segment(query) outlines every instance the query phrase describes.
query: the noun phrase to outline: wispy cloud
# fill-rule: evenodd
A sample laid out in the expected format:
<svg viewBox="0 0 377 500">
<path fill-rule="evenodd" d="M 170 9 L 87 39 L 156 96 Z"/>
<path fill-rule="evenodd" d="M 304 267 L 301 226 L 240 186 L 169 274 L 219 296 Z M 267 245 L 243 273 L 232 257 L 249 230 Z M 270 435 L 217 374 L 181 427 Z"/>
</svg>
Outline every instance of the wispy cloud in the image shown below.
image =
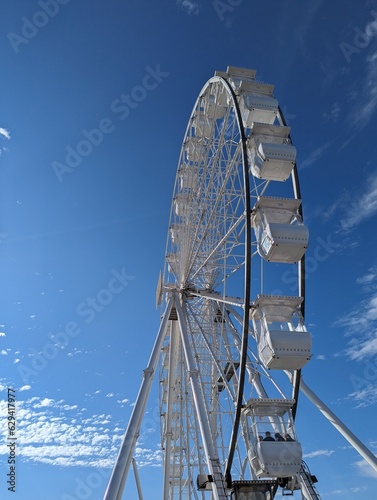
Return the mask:
<svg viewBox="0 0 377 500">
<path fill-rule="evenodd" d="M 369 269 L 368 269 L 367 273 L 362 276 L 361 276 L 356 280 L 357 284 L 358 284 L 369 287 L 372 283 L 376 281 L 377 275 L 377 266 L 373 266 Z"/>
<path fill-rule="evenodd" d="M 377 293 L 373 293 L 366 299 L 356 306 L 350 313 L 346 314 L 335 323 L 338 326 L 344 327 L 347 335 L 353 336 L 349 346 L 345 351 L 346 356 L 353 360 L 361 361 L 377 354 Z"/>
<path fill-rule="evenodd" d="M 369 218 L 377 213 L 377 170 L 369 178 L 364 187 L 365 191 L 358 196 L 355 196 L 355 202 L 349 204 L 345 215 L 340 222 L 341 230 L 348 231 L 354 228 L 366 219 Z"/>
<path fill-rule="evenodd" d="M 347 348 L 344 353 L 348 358 L 354 361 L 360 361 L 368 359 L 377 354 L 377 268 L 373 265 L 368 271 L 356 279 L 356 284 L 360 285 L 362 289 L 368 296 L 354 307 L 348 314 L 345 314 L 334 324 L 345 329 L 346 335 L 351 338 Z M 360 398 L 368 396 L 360 393 Z M 375 394 L 375 399 L 377 402 L 377 388 Z M 357 399 L 354 394 L 352 399 Z"/>
<path fill-rule="evenodd" d="M 363 292 L 368 294 L 368 297 L 356 305 L 348 314 L 344 314 L 334 325 L 344 327 L 346 336 L 351 338 L 346 349 L 340 354 L 347 356 L 351 361 L 364 362 L 366 367 L 371 363 L 370 359 L 377 355 L 377 268 L 373 266 L 365 273 L 356 279 L 356 283 L 362 287 Z M 351 400 L 356 403 L 356 408 L 367 407 L 372 406 L 377 404 L 377 387 L 375 382 L 366 376 L 364 368 L 364 379 L 356 375 L 351 377 L 355 391 L 347 395 L 347 399 Z"/>
<path fill-rule="evenodd" d="M 314 150 L 303 160 L 298 162 L 298 168 L 301 170 L 310 166 L 319 160 L 329 147 L 331 143 L 332 142 L 328 142 L 323 145 L 319 147 Z"/>
<path fill-rule="evenodd" d="M 341 209 L 348 204 L 349 196 L 349 194 L 345 191 L 343 191 L 338 198 L 333 201 L 331 205 L 322 210 L 322 214 L 324 219 L 327 220 L 331 218 L 339 209 Z"/>
<path fill-rule="evenodd" d="M 332 450 L 320 449 L 303 455 L 303 458 L 312 458 L 320 456 L 330 456 L 336 451 Z"/>
<path fill-rule="evenodd" d="M 354 344 L 346 350 L 346 354 L 350 359 L 358 361 L 377 355 L 377 331 L 373 331 L 371 334 L 371 338 L 366 339 L 363 341 Z"/>
<path fill-rule="evenodd" d="M 341 498 L 346 498 L 347 495 L 349 495 L 349 493 L 360 493 L 363 491 L 367 490 L 367 486 L 361 486 L 363 487 L 358 486 L 356 487 L 349 487 L 345 489 L 341 490 L 342 489 L 332 490 L 330 493 L 330 495 L 340 495 L 344 496 Z"/>
<path fill-rule="evenodd" d="M 317 355 L 316 358 L 318 360 L 324 361 L 326 360 L 326 356 L 324 355 Z"/>
<path fill-rule="evenodd" d="M 340 107 L 338 103 L 336 101 L 331 107 L 330 111 L 323 114 L 323 118 L 326 120 L 331 121 L 335 123 L 338 119 L 340 114 Z"/>
<path fill-rule="evenodd" d="M 363 408 L 372 406 L 377 403 L 377 387 L 371 383 L 362 389 L 358 389 L 358 390 L 348 395 L 348 398 L 356 403 L 356 408 Z"/>
<path fill-rule="evenodd" d="M 358 461 L 353 464 L 357 469 L 362 476 L 367 477 L 371 477 L 375 479 L 377 478 L 377 471 L 372 468 L 365 460 L 362 460 Z"/>
<path fill-rule="evenodd" d="M 377 89 L 375 84 L 377 77 L 377 51 L 375 51 L 366 58 L 366 74 L 364 79 L 360 86 L 361 90 L 357 99 L 356 100 L 355 105 L 349 116 L 349 120 L 352 127 L 360 130 L 367 126 L 377 107 Z"/>
<path fill-rule="evenodd" d="M 190 15 L 196 15 L 199 13 L 200 7 L 198 3 L 193 0 L 177 0 L 177 4 L 181 7 Z"/>
</svg>

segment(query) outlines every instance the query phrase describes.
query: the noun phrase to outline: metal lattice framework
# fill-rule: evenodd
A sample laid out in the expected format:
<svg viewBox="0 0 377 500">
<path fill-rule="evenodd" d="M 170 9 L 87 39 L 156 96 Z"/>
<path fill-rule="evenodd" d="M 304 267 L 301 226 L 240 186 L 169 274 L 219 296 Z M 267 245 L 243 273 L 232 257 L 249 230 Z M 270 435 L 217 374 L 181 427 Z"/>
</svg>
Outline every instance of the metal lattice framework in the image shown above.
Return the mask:
<svg viewBox="0 0 377 500">
<path fill-rule="evenodd" d="M 120 499 L 132 458 L 154 373 L 159 369 L 161 436 L 163 455 L 163 499 L 186 499 L 273 498 L 279 485 L 290 491 L 300 490 L 304 499 L 320 498 L 298 451 L 300 446 L 295 435 L 293 420 L 296 413 L 300 387 L 329 419 L 343 427 L 341 431 L 375 468 L 376 460 L 307 387 L 301 379 L 301 369 L 310 357 L 311 341 L 304 323 L 305 286 L 305 254 L 308 233 L 303 221 L 295 154 L 289 130 L 273 93 L 273 86 L 255 81 L 255 71 L 229 67 L 226 72 L 217 72 L 203 87 L 195 104 L 186 130 L 178 165 L 169 224 L 164 274 L 159 281 L 157 299 L 166 305 L 157 337 L 130 422 L 105 496 L 107 500 Z M 257 443 L 257 436 L 264 424 L 273 431 L 290 432 L 296 439 L 295 443 Z M 283 272 L 288 272 L 293 279 L 282 281 Z"/>
</svg>

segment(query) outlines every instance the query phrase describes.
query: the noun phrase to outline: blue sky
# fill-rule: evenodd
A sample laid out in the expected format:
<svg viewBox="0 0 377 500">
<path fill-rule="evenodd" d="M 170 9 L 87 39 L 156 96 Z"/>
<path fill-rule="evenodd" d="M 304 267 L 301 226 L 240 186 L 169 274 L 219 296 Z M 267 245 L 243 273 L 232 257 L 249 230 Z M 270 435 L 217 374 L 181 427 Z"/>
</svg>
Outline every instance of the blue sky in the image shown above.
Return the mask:
<svg viewBox="0 0 377 500">
<path fill-rule="evenodd" d="M 377 400 L 377 261 L 376 254 L 377 176 L 375 131 L 377 123 L 377 1 L 305 0 L 226 1 L 183 0 L 37 1 L 21 0 L 4 4 L 0 24 L 2 78 L 0 116 L 0 298 L 1 478 L 0 497 L 33 500 L 101 499 L 157 332 L 160 314 L 155 308 L 155 291 L 159 269 L 163 267 L 169 213 L 176 168 L 186 125 L 199 90 L 215 72 L 230 65 L 256 69 L 258 79 L 275 84 L 275 94 L 286 116 L 297 151 L 305 220 L 310 230 L 310 246 L 307 253 L 308 269 L 306 323 L 313 336 L 314 355 L 304 370 L 304 380 L 374 453 L 377 449 L 375 420 Z M 308 465 L 320 481 L 317 486 L 324 500 L 371 498 L 375 491 L 377 475 L 301 394 L 296 426 Z M 157 391 L 154 387 L 136 452 L 146 500 L 154 500 L 161 473 Z M 8 386 L 17 390 L 17 492 L 11 496 L 6 487 L 6 399 Z M 136 498 L 133 479 L 130 473 L 127 498 Z M 93 144 L 89 149 L 83 141 L 89 137 Z"/>
</svg>

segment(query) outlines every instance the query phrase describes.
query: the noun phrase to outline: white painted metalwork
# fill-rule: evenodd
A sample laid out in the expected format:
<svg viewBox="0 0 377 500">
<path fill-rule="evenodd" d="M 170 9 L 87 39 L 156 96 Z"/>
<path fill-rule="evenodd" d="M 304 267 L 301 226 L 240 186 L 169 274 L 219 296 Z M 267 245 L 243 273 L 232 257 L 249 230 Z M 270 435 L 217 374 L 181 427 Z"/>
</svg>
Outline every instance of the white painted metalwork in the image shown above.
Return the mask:
<svg viewBox="0 0 377 500">
<path fill-rule="evenodd" d="M 161 446 L 163 453 L 163 500 L 190 499 L 223 499 L 248 500 L 273 498 L 278 488 L 278 478 L 283 479 L 285 491 L 300 489 L 304 500 L 319 498 L 306 468 L 301 465 L 301 437 L 296 435 L 294 424 L 301 378 L 301 369 L 311 357 L 311 337 L 304 324 L 305 288 L 305 252 L 309 243 L 308 229 L 303 222 L 300 190 L 295 162 L 296 152 L 271 85 L 257 82 L 254 70 L 228 66 L 227 71 L 215 73 L 200 92 L 188 123 L 179 159 L 170 216 L 163 277 L 159 279 L 155 302 L 168 303 L 126 434 L 104 500 L 120 500 L 135 445 L 152 380 L 159 359 Z M 273 442 L 257 441 L 257 419 L 276 433 L 289 434 L 295 441 Z M 335 419 L 304 385 L 305 393 L 328 418 Z M 279 372 L 289 374 L 290 384 L 286 387 Z M 283 267 L 294 279 L 281 281 Z M 350 444 L 360 446 L 353 437 Z"/>
</svg>

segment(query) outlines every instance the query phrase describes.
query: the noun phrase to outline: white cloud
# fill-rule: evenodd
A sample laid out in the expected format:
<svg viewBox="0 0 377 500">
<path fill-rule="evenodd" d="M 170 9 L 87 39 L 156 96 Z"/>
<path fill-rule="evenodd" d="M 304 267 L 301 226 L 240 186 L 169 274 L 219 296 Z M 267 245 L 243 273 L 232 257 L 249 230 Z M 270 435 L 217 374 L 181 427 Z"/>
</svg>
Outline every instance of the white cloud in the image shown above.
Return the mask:
<svg viewBox="0 0 377 500">
<path fill-rule="evenodd" d="M 365 185 L 365 191 L 358 196 L 355 196 L 355 202 L 350 204 L 347 211 L 340 223 L 342 231 L 348 231 L 354 228 L 366 219 L 369 218 L 377 213 L 377 171 L 369 178 Z"/>
<path fill-rule="evenodd" d="M 42 400 L 37 404 L 35 404 L 36 409 L 37 408 L 42 407 L 52 406 L 54 404 L 54 400 L 53 399 L 45 398 Z"/>
<path fill-rule="evenodd" d="M 17 403 L 18 435 L 23 444 L 18 453 L 24 462 L 44 463 L 61 467 L 113 467 L 126 426 L 126 422 L 116 422 L 110 415 L 102 414 L 92 415 L 84 408 L 69 404 L 63 400 L 56 400 L 49 398 L 33 397 L 23 401 L 20 397 Z M 138 440 L 138 466 L 161 466 L 161 452 L 156 444 L 155 448 L 143 431 Z M 0 455 L 7 455 L 10 451 L 6 446 L 6 436 L 6 431 L 5 427 L 0 433 Z M 0 401 L 0 414 L 6 414 L 6 401 Z M 143 447 L 142 439 L 148 439 L 148 447 Z"/>
<path fill-rule="evenodd" d="M 365 460 L 356 461 L 353 465 L 357 468 L 359 473 L 363 476 L 366 477 L 370 477 L 376 479 L 377 477 L 377 471 L 372 468 Z"/>
<path fill-rule="evenodd" d="M 337 489 L 339 490 L 333 490 L 329 493 L 333 495 L 334 494 L 343 495 L 345 499 L 347 495 L 349 495 L 350 491 L 352 493 L 359 493 L 363 491 L 367 490 L 367 486 L 361 486 L 363 487 L 358 486 L 356 487 L 348 487 L 347 489 L 343 490 Z"/>
<path fill-rule="evenodd" d="M 349 201 L 349 194 L 345 191 L 343 191 L 338 198 L 333 201 L 332 204 L 327 207 L 321 208 L 321 213 L 324 219 L 327 220 L 331 218 L 338 210 L 343 208 L 343 207 L 348 205 Z"/>
<path fill-rule="evenodd" d="M 6 335 L 4 332 L 0 332 L 0 337 L 5 337 Z"/>
<path fill-rule="evenodd" d="M 109 436 L 105 435 L 97 435 L 93 437 L 92 441 L 92 445 L 98 444 L 98 443 L 106 441 L 110 441 L 110 440 Z"/>
<path fill-rule="evenodd" d="M 19 390 L 20 392 L 30 390 L 31 388 L 31 386 L 29 385 L 26 385 L 22 386 Z"/>
<path fill-rule="evenodd" d="M 377 403 L 377 387 L 372 384 L 369 384 L 364 388 L 356 391 L 348 395 L 348 398 L 352 400 L 357 403 L 355 408 L 363 408 L 367 407 L 372 406 Z"/>
<path fill-rule="evenodd" d="M 350 359 L 359 361 L 377 354 L 377 332 L 373 332 L 373 338 L 368 339 L 351 346 L 346 350 L 346 354 L 350 357 Z"/>
<path fill-rule="evenodd" d="M 5 350 L 1 350 L 0 354 L 2 355 L 6 355 L 9 353 Z"/>
<path fill-rule="evenodd" d="M 364 378 L 357 375 L 352 375 L 351 379 L 356 390 L 347 397 L 355 402 L 357 408 L 371 406 L 377 404 L 377 387 L 374 383 L 370 383 L 371 379 L 367 374 L 371 371 L 375 372 L 374 365 L 371 365 L 370 358 L 377 356 L 377 291 L 371 287 L 371 283 L 376 279 L 376 268 L 371 268 L 367 273 L 357 280 L 357 283 L 362 285 L 365 290 L 365 284 L 368 283 L 368 291 L 372 291 L 367 299 L 356 305 L 352 311 L 337 321 L 336 325 L 345 328 L 346 335 L 351 337 L 347 347 L 342 354 L 347 356 L 351 361 L 365 362 L 364 371 Z M 373 368 L 369 368 L 370 364 Z"/>
<path fill-rule="evenodd" d="M 336 322 L 336 326 L 344 327 L 347 335 L 352 337 L 348 347 L 343 353 L 352 360 L 359 361 L 372 357 L 377 354 L 377 292 L 375 290 L 369 297 L 357 305 L 350 313 L 346 314 Z"/>
<path fill-rule="evenodd" d="M 199 8 L 200 10 L 199 4 L 193 0 L 177 0 L 177 4 L 187 11 L 186 12 L 190 15 L 197 15 L 199 12 Z"/>
<path fill-rule="evenodd" d="M 322 361 L 326 360 L 326 356 L 324 355 L 317 355 L 316 358 L 317 360 L 321 360 Z"/>
<path fill-rule="evenodd" d="M 373 297 L 368 301 L 368 306 L 366 311 L 366 315 L 367 319 L 372 320 L 372 321 L 377 319 L 377 295 Z"/>
<path fill-rule="evenodd" d="M 10 139 L 10 134 L 8 130 L 2 127 L 0 127 L 0 135 L 7 139 Z"/>
<path fill-rule="evenodd" d="M 303 454 L 303 458 L 312 458 L 320 456 L 331 456 L 334 452 L 334 450 L 329 450 L 321 449 L 309 453 Z"/>
<path fill-rule="evenodd" d="M 370 268 L 366 274 L 358 278 L 356 282 L 358 283 L 356 284 L 367 285 L 368 285 L 374 281 L 377 277 L 377 266 L 374 266 Z"/>
</svg>

